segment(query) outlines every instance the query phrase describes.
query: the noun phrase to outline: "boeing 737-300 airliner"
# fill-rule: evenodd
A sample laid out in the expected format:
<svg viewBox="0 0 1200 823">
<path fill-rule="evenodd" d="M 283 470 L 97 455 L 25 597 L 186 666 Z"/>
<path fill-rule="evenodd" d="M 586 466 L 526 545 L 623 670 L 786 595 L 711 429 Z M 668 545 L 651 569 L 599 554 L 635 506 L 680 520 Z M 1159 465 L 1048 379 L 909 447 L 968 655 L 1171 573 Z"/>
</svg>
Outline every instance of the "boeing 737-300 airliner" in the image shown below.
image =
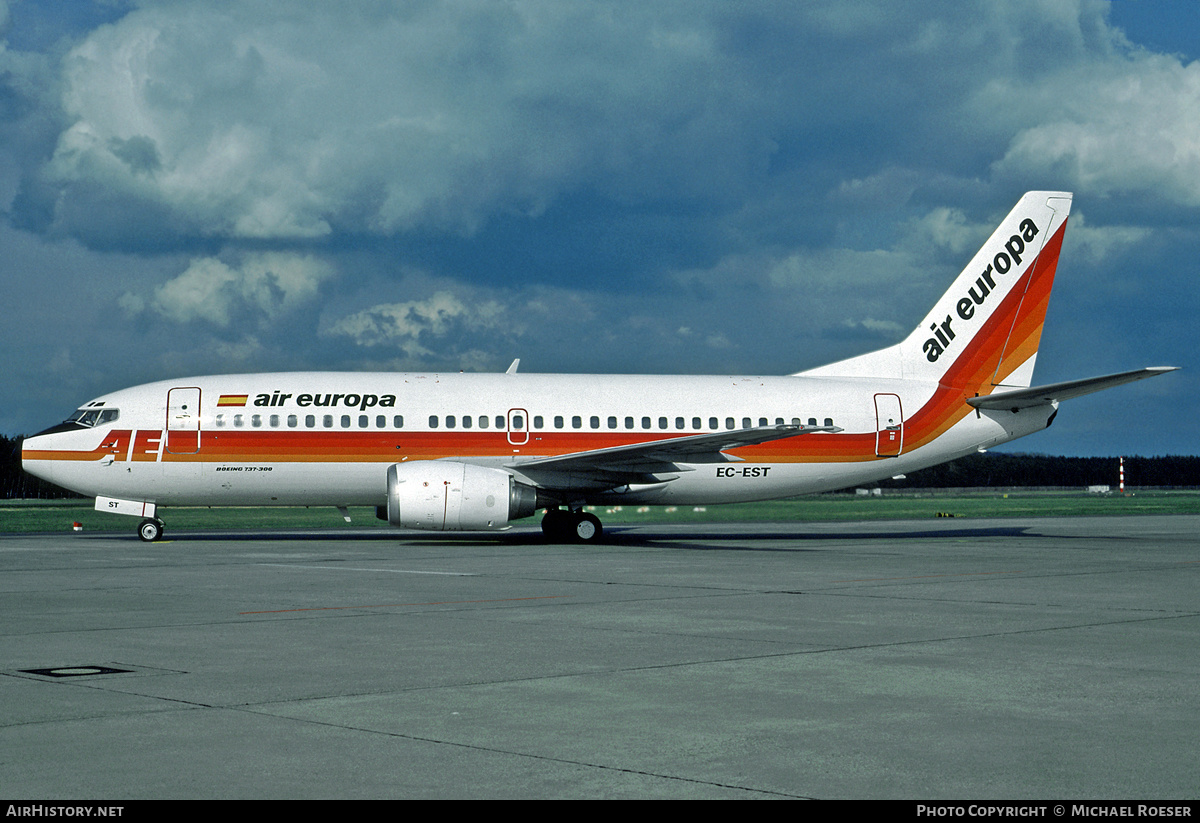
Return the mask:
<svg viewBox="0 0 1200 823">
<path fill-rule="evenodd" d="M 1072 198 L 1069 192 L 1029 192 L 1019 202 L 913 332 L 889 348 L 788 376 L 652 376 L 523 374 L 513 365 L 505 374 L 273 373 L 210 376 L 152 383 L 107 394 L 84 405 L 65 421 L 23 441 L 23 466 L 29 473 L 95 498 L 97 510 L 142 517 L 137 534 L 148 542 L 164 535 L 158 509 L 165 506 L 371 505 L 397 527 L 453 531 L 499 529 L 545 508 L 542 529 L 552 539 L 596 540 L 602 525 L 583 506 L 600 503 L 697 505 L 779 498 L 849 487 L 939 464 L 1044 429 L 1054 420 L 1060 401 L 1172 370 L 1160 367 L 1031 388 L 1033 368 Z"/>
</svg>

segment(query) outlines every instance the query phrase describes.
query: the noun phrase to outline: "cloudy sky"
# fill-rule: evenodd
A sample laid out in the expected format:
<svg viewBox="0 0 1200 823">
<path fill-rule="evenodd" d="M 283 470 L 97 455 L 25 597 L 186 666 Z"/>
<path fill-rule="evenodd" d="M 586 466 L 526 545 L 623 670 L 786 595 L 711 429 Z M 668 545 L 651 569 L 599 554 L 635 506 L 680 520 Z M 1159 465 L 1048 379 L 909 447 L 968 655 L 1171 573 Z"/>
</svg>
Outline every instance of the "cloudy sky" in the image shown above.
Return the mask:
<svg viewBox="0 0 1200 823">
<path fill-rule="evenodd" d="M 1193 0 L 952 0 L 909 3 L 868 0 L 793 3 L 714 0 L 410 0 L 406 2 L 163 0 L 0 0 L 0 433 L 30 433 L 56 422 L 89 397 L 131 384 L 196 374 L 273 370 L 502 370 L 520 356 L 523 371 L 783 374 L 888 345 L 912 329 L 1024 190 L 1064 189 L 1076 196 L 1034 380 L 1050 382 L 1151 365 L 1184 365 L 1185 371 L 1065 404 L 1053 429 L 1007 447 L 1060 455 L 1200 453 L 1193 423 L 1200 415 L 1197 360 L 1200 248 L 1200 5 Z"/>
</svg>

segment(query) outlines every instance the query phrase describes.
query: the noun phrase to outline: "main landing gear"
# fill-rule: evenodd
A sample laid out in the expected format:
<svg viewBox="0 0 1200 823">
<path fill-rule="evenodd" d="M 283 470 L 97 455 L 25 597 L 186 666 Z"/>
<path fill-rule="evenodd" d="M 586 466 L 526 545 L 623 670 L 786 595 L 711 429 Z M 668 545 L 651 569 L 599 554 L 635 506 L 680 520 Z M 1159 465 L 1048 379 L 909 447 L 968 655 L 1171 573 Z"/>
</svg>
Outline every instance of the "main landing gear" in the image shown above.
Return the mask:
<svg viewBox="0 0 1200 823">
<path fill-rule="evenodd" d="M 599 519 L 590 513 L 553 508 L 547 510 L 541 522 L 543 533 L 549 540 L 572 541 L 590 543 L 598 542 L 603 533 L 603 528 Z"/>
<path fill-rule="evenodd" d="M 164 523 L 156 518 L 152 519 L 148 518 L 141 521 L 137 530 L 138 537 L 145 542 L 154 542 L 161 539 L 164 531 Z"/>
</svg>

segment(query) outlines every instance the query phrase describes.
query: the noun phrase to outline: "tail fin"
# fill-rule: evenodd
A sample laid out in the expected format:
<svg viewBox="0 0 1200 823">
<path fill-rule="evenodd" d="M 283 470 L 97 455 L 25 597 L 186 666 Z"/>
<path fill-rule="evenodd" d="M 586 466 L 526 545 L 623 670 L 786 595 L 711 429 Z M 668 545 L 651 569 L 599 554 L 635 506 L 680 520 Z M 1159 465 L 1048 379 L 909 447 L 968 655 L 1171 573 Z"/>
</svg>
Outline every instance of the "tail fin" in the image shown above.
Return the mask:
<svg viewBox="0 0 1200 823">
<path fill-rule="evenodd" d="M 1025 194 L 920 324 L 903 342 L 889 348 L 801 373 L 800 375 L 897 377 L 935 382 L 989 394 L 995 386 L 1029 387 L 1072 197 L 1070 192 L 1030 192 Z"/>
</svg>

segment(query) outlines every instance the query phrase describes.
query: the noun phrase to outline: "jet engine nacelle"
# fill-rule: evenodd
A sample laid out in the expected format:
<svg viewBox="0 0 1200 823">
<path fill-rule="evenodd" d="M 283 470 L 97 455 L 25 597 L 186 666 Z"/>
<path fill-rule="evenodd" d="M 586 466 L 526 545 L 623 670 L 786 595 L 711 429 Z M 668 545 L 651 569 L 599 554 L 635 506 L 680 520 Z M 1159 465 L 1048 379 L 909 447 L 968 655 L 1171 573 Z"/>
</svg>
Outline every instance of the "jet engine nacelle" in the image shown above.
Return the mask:
<svg viewBox="0 0 1200 823">
<path fill-rule="evenodd" d="M 392 465 L 388 470 L 387 491 L 387 517 L 391 524 L 405 528 L 448 531 L 494 529 L 506 527 L 510 520 L 531 516 L 536 510 L 536 488 L 519 482 L 511 475 L 501 470 L 452 461 L 419 461 Z"/>
</svg>

